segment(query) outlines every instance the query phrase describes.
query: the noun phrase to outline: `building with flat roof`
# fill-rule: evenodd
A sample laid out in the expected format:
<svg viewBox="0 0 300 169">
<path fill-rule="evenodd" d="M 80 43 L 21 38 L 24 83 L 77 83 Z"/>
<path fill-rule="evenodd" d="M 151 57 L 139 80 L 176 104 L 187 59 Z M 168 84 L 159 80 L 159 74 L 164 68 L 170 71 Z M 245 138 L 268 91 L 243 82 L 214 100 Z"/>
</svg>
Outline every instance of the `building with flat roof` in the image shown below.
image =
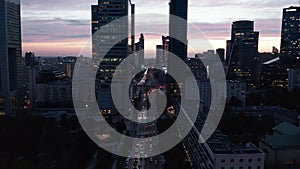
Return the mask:
<svg viewBox="0 0 300 169">
<path fill-rule="evenodd" d="M 266 137 L 260 140 L 259 147 L 265 152 L 266 156 L 266 167 L 269 169 L 283 169 L 281 168 L 290 169 L 299 168 L 300 166 L 300 129 L 299 127 L 287 122 L 282 122 L 282 123 L 273 128 L 273 134 L 271 135 L 266 135 Z"/>
<path fill-rule="evenodd" d="M 264 160 L 265 156 L 263 152 L 255 146 L 249 142 L 246 146 L 241 146 L 233 144 L 225 135 L 218 130 L 213 134 L 211 138 L 204 143 L 199 143 L 199 140 L 201 137 L 199 130 L 195 127 L 191 132 L 186 138 L 184 142 L 185 146 L 188 151 L 194 168 L 197 169 L 207 168 L 218 169 L 264 169 Z"/>
<path fill-rule="evenodd" d="M 207 141 L 203 142 L 203 135 L 207 134 L 206 132 L 214 129 L 214 124 L 211 122 L 206 123 L 205 127 L 205 131 L 199 132 L 203 129 L 206 118 L 203 113 L 199 113 L 198 117 L 194 126 L 190 132 L 184 140 L 184 144 L 192 163 L 194 169 L 200 169 L 206 168 L 213 169 L 263 169 L 264 167 L 265 154 L 258 148 L 249 142 L 245 145 L 239 145 L 235 144 L 228 139 L 220 130 L 216 129 L 211 137 Z"/>
</svg>

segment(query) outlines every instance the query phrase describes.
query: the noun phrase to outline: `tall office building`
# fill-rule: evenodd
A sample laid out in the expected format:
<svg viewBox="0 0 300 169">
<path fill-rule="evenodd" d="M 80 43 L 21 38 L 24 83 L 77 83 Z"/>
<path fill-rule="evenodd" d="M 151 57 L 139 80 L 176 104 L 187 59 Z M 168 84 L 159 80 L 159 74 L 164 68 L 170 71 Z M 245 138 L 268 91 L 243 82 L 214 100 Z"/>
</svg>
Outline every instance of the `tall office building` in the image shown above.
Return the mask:
<svg viewBox="0 0 300 169">
<path fill-rule="evenodd" d="M 185 72 L 180 71 L 180 67 L 176 66 L 175 59 L 172 58 L 175 57 L 179 57 L 181 60 L 186 61 L 187 57 L 187 28 L 188 0 L 171 0 L 169 4 L 169 10 L 170 15 L 169 24 L 169 37 L 168 48 L 170 53 L 166 56 L 168 57 L 167 62 L 167 70 L 168 72 L 172 72 L 174 74 L 181 75 Z M 176 97 L 180 97 L 180 87 L 184 82 L 184 80 L 175 82 L 171 77 L 167 77 L 167 86 L 170 96 Z"/>
<path fill-rule="evenodd" d="M 22 84 L 23 86 L 22 75 L 21 38 L 21 31 L 20 8 L 20 0 L 0 0 L 0 115 L 6 114 L 8 115 L 14 113 L 19 107 L 22 101 Z"/>
<path fill-rule="evenodd" d="M 225 49 L 221 48 L 218 48 L 217 50 L 216 48 L 216 52 L 220 59 L 223 64 L 224 64 L 225 60 Z"/>
<path fill-rule="evenodd" d="M 121 41 L 116 42 L 114 39 L 121 37 L 128 37 L 128 19 L 122 20 L 122 22 L 114 23 L 114 25 L 108 28 L 110 33 L 96 32 L 100 29 L 107 24 L 115 20 L 128 15 L 128 0 L 98 0 L 98 5 L 91 5 L 92 15 L 92 21 L 91 25 L 93 37 L 92 36 L 93 50 L 93 59 L 101 58 L 103 51 L 102 47 L 113 46 L 105 55 L 100 65 L 99 66 L 96 80 L 96 84 L 98 104 L 101 110 L 109 110 L 114 109 L 113 101 L 111 95 L 111 82 L 115 72 L 116 67 L 120 64 L 122 60 L 128 56 L 128 38 L 126 38 Z M 112 32 L 117 29 L 115 33 Z"/>
<path fill-rule="evenodd" d="M 172 15 L 178 17 L 182 19 L 182 21 L 170 16 L 169 25 L 169 51 L 180 58 L 185 61 L 187 57 L 187 45 L 184 43 L 187 43 L 187 28 L 188 0 L 173 0 L 169 3 L 170 9 L 170 15 Z M 177 40 L 180 39 L 182 40 L 182 42 Z M 170 60 L 171 62 L 171 57 Z"/>
<path fill-rule="evenodd" d="M 156 45 L 156 68 L 162 69 L 163 65 L 162 67 L 163 61 L 163 45 Z"/>
<path fill-rule="evenodd" d="M 139 42 L 135 43 L 135 52 L 137 52 L 135 56 L 135 66 L 140 67 L 144 65 L 144 57 L 145 53 L 144 51 L 145 43 L 145 39 L 143 34 L 140 34 Z"/>
<path fill-rule="evenodd" d="M 295 58 L 300 57 L 300 7 L 290 7 L 288 8 L 284 8 L 283 11 L 282 25 L 281 36 L 281 53 L 283 57 L 288 57 Z"/>
<path fill-rule="evenodd" d="M 257 74 L 256 71 L 257 64 L 256 63 L 256 58 L 258 54 L 258 46 L 259 32 L 254 31 L 254 21 L 241 20 L 243 21 L 239 21 L 233 22 L 232 26 L 231 39 L 227 41 L 227 48 L 226 59 L 228 64 L 227 77 L 228 80 L 237 80 L 246 82 L 248 86 L 255 87 L 256 85 Z"/>
<path fill-rule="evenodd" d="M 36 91 L 36 76 L 38 72 L 37 69 L 35 61 L 35 54 L 32 52 L 29 51 L 25 53 L 25 65 L 27 76 L 24 77 L 28 78 L 26 80 L 27 89 L 26 96 L 30 101 L 32 107 L 33 106 L 35 102 L 34 98 Z"/>
</svg>

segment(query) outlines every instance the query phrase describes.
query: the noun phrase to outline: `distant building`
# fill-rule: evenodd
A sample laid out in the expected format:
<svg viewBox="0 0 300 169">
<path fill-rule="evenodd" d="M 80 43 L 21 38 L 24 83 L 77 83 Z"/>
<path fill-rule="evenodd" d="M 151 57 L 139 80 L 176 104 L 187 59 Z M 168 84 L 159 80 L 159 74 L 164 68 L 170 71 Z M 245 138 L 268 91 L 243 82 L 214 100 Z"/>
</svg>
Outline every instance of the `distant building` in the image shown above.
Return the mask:
<svg viewBox="0 0 300 169">
<path fill-rule="evenodd" d="M 24 95 L 23 86 L 22 63 L 21 40 L 21 29 L 20 6 L 20 0 L 0 0 L 0 115 L 9 115 L 16 112 L 17 109 L 20 109 L 24 101 L 23 99 Z"/>
<path fill-rule="evenodd" d="M 161 45 L 157 45 L 156 62 L 156 66 L 159 68 L 165 68 L 163 69 L 167 68 L 168 63 L 169 47 L 170 37 L 168 36 L 162 36 L 162 43 Z"/>
<path fill-rule="evenodd" d="M 245 82 L 233 81 L 227 81 L 227 99 L 226 101 L 227 103 L 231 102 L 233 98 L 237 99 L 239 100 L 241 105 L 244 106 L 245 106 L 246 102 L 246 98 L 247 86 Z"/>
<path fill-rule="evenodd" d="M 162 69 L 164 62 L 164 54 L 163 45 L 157 45 L 156 48 L 156 67 L 160 69 Z"/>
<path fill-rule="evenodd" d="M 188 58 L 186 62 L 186 63 L 189 67 L 191 70 L 193 74 L 197 81 L 198 80 L 203 80 L 208 78 L 208 73 L 206 68 L 203 64 L 201 59 L 197 56 L 200 56 L 197 54 L 195 58 Z"/>
<path fill-rule="evenodd" d="M 247 88 L 246 83 L 242 82 L 234 81 L 227 81 L 227 86 L 226 103 L 228 103 L 234 98 L 239 100 L 240 102 L 240 106 L 244 106 L 246 103 L 246 94 Z M 200 94 L 200 98 L 203 103 L 205 110 L 209 110 L 209 108 L 211 105 L 211 99 L 212 95 L 211 90 L 211 83 L 209 79 L 204 79 L 202 80 L 197 80 L 198 89 Z M 190 84 L 193 79 L 194 78 L 186 78 L 185 85 L 184 93 L 186 98 L 193 98 L 198 95 L 195 95 L 195 89 L 192 88 Z"/>
<path fill-rule="evenodd" d="M 299 114 L 297 112 L 291 111 L 285 108 L 277 106 L 234 106 L 235 107 L 230 107 L 231 111 L 235 113 L 241 113 L 246 116 L 251 116 L 255 118 L 259 118 L 261 116 L 267 116 L 273 118 L 275 122 L 275 124 L 279 124 L 283 122 L 288 122 L 292 124 L 298 124 L 298 118 Z"/>
<path fill-rule="evenodd" d="M 225 49 L 221 48 L 217 48 L 219 49 L 216 49 L 216 52 L 220 59 L 224 66 L 225 60 Z"/>
<path fill-rule="evenodd" d="M 283 10 L 282 26 L 281 35 L 281 48 L 280 52 L 283 57 L 290 57 L 294 59 L 299 59 L 300 55 L 300 7 L 295 7 L 291 6 L 293 7 L 285 8 Z"/>
<path fill-rule="evenodd" d="M 59 105 L 63 106 L 69 104 L 69 105 L 72 104 L 72 83 L 71 79 L 64 79 L 66 80 L 53 82 L 47 83 L 40 83 L 35 85 L 36 89 L 35 90 L 34 96 L 35 100 L 35 104 L 39 105 L 43 105 L 43 104 L 47 106 L 55 105 Z"/>
<path fill-rule="evenodd" d="M 200 94 L 200 98 L 203 102 L 205 111 L 206 110 L 209 110 L 211 103 L 211 94 L 212 96 L 211 89 L 211 85 L 209 79 L 205 79 L 207 80 L 198 80 L 197 83 Z M 185 89 L 188 91 L 192 90 L 189 87 L 189 89 Z M 189 93 L 191 95 L 190 91 Z M 191 91 L 191 93 L 192 92 L 194 91 Z"/>
<path fill-rule="evenodd" d="M 139 66 L 140 67 L 144 65 L 144 47 L 145 39 L 143 34 L 140 34 L 139 42 L 135 43 L 135 52 L 138 52 L 136 53 L 135 62 L 135 66 Z"/>
<path fill-rule="evenodd" d="M 300 89 L 300 69 L 289 69 L 288 78 L 288 91 L 291 91 L 295 89 Z"/>
<path fill-rule="evenodd" d="M 162 36 L 162 40 L 163 50 L 164 54 L 163 52 L 163 67 L 167 67 L 168 63 L 168 55 L 169 49 L 170 37 L 168 36 Z"/>
<path fill-rule="evenodd" d="M 287 122 L 282 122 L 282 123 L 273 128 L 273 135 L 268 135 L 263 139 L 260 141 L 259 146 L 265 153 L 266 155 L 266 165 L 267 169 L 292 169 L 299 168 L 300 166 L 300 129 L 299 127 Z"/>
<path fill-rule="evenodd" d="M 269 76 L 274 76 L 276 75 L 272 74 L 268 71 L 266 69 L 267 66 L 264 63 L 272 60 L 278 57 L 278 53 L 265 52 L 263 53 L 258 53 L 257 60 L 257 75 L 259 79 L 259 82 L 258 87 L 262 88 L 265 87 L 270 87 L 268 86 L 267 86 L 266 82 L 265 82 L 267 78 L 272 78 Z M 274 50 L 277 48 L 273 47 L 273 51 Z"/>
<path fill-rule="evenodd" d="M 263 63 L 261 68 L 260 75 L 260 79 L 259 77 L 260 82 L 260 86 L 265 88 L 272 87 L 277 87 L 286 88 L 288 84 L 288 68 L 284 62 L 280 57 L 276 57 Z"/>
<path fill-rule="evenodd" d="M 28 106 L 33 106 L 33 105 L 35 101 L 34 97 L 35 95 L 36 89 L 36 85 L 37 81 L 36 79 L 38 71 L 35 62 L 35 54 L 32 52 L 26 52 L 25 55 L 25 59 L 26 81 L 26 85 L 27 93 L 26 91 L 27 102 L 29 101 L 30 105 L 29 103 Z"/>
<path fill-rule="evenodd" d="M 256 87 L 257 79 L 257 70 L 256 72 L 257 67 L 256 58 L 258 54 L 258 46 L 259 32 L 254 31 L 254 21 L 241 20 L 243 21 L 237 21 L 232 23 L 231 40 L 227 41 L 227 49 L 226 59 L 228 64 L 227 67 L 227 80 L 237 80 L 246 82 L 248 87 Z"/>
<path fill-rule="evenodd" d="M 35 56 L 33 52 L 28 51 L 28 52 L 25 53 L 25 66 L 27 67 L 31 67 L 35 65 Z"/>
</svg>

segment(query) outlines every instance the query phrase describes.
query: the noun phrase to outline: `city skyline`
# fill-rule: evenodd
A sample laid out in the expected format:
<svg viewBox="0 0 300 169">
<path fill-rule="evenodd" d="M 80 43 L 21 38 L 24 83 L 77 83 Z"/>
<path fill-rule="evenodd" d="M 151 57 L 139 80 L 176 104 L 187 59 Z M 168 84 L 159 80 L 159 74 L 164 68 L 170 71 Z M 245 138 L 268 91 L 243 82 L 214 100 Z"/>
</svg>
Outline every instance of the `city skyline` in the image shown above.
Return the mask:
<svg viewBox="0 0 300 169">
<path fill-rule="evenodd" d="M 51 5 L 50 7 L 40 2 L 32 0 L 30 1 L 22 2 L 22 17 L 23 51 L 33 51 L 39 56 L 51 56 L 78 55 L 89 39 L 90 35 L 90 12 L 89 5 L 97 2 L 93 0 L 89 2 L 79 0 L 75 5 L 63 5 L 68 1 L 54 5 L 54 2 L 50 1 Z M 274 2 L 270 1 L 250 2 L 247 0 L 242 0 L 234 3 L 223 1 L 212 3 L 206 0 L 201 3 L 196 4 L 195 0 L 189 0 L 188 23 L 194 25 L 202 31 L 208 39 L 214 49 L 226 47 L 226 41 L 230 36 L 230 28 L 233 21 L 246 19 L 255 21 L 255 30 L 260 31 L 259 52 L 270 52 L 273 46 L 280 48 L 281 25 L 282 13 L 283 8 L 298 5 L 296 1 L 288 1 Z M 136 14 L 155 13 L 163 15 L 168 15 L 169 0 L 152 0 L 143 3 L 133 1 L 136 5 Z M 146 58 L 155 57 L 155 49 L 156 45 L 160 44 L 161 36 L 145 34 L 145 39 Z M 163 35 L 167 36 L 168 32 L 166 28 L 168 23 L 156 23 L 154 30 L 160 31 Z M 143 27 L 150 26 L 143 23 L 142 27 L 137 21 L 137 28 L 143 30 Z M 209 49 L 196 49 L 196 52 L 203 52 Z M 155 9 L 148 7 L 156 5 Z M 189 57 L 194 56 L 190 52 Z M 55 9 L 55 13 L 51 12 Z"/>
</svg>

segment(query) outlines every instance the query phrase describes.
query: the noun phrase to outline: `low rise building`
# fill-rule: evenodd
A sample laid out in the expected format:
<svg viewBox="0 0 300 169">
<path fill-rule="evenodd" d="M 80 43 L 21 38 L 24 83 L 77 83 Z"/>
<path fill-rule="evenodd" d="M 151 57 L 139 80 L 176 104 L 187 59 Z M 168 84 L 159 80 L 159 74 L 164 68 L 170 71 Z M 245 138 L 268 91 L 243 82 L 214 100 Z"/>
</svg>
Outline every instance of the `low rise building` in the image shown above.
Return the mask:
<svg viewBox="0 0 300 169">
<path fill-rule="evenodd" d="M 201 136 L 199 132 L 195 127 L 187 137 L 184 142 L 190 158 L 194 168 L 197 169 L 207 168 L 216 169 L 264 169 L 264 160 L 265 156 L 263 152 L 254 145 L 250 143 L 244 146 L 236 145 L 229 141 L 224 134 L 217 130 L 210 139 L 203 143 L 200 143 L 199 140 Z"/>
<path fill-rule="evenodd" d="M 299 127 L 287 122 L 282 122 L 282 123 L 273 128 L 273 135 L 268 135 L 263 139 L 260 141 L 259 146 L 265 153 L 266 155 L 266 167 L 269 169 L 293 169 L 300 168 L 300 129 Z"/>
</svg>

